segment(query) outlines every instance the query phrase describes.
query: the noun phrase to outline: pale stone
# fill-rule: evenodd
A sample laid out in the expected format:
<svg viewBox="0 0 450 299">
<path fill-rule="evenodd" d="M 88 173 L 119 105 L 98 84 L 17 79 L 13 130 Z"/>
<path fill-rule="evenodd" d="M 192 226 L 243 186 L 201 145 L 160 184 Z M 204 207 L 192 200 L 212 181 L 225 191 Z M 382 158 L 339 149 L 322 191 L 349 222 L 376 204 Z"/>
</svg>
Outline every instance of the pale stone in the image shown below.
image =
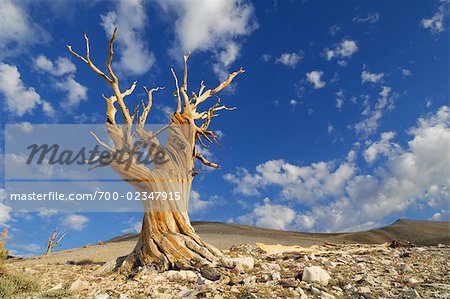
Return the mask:
<svg viewBox="0 0 450 299">
<path fill-rule="evenodd" d="M 303 272 L 302 279 L 302 280 L 312 282 L 318 282 L 323 285 L 327 285 L 329 280 L 331 279 L 330 275 L 324 270 L 321 268 L 317 266 L 312 266 L 310 267 L 305 267 Z"/>
</svg>

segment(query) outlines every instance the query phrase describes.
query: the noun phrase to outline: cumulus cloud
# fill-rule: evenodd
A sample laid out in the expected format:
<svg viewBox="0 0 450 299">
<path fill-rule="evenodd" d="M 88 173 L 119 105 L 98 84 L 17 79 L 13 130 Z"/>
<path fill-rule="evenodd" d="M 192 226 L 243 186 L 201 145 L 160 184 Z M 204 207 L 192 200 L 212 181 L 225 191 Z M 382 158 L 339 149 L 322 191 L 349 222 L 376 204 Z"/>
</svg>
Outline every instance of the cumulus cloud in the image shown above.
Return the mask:
<svg viewBox="0 0 450 299">
<path fill-rule="evenodd" d="M 0 17 L 0 60 L 5 57 L 17 55 L 30 45 L 48 40 L 48 34 L 31 19 L 25 6 L 23 1 L 19 1 L 3 0 L 1 4 Z"/>
<path fill-rule="evenodd" d="M 89 220 L 88 218 L 82 215 L 76 214 L 68 214 L 63 220 L 63 224 L 67 229 L 78 230 L 78 231 L 83 230 L 85 226 Z"/>
<path fill-rule="evenodd" d="M 171 22 L 174 24 L 174 31 L 176 38 L 176 43 L 173 51 L 177 57 L 188 51 L 211 51 L 215 56 L 215 61 L 213 64 L 213 69 L 220 78 L 224 77 L 228 69 L 239 56 L 241 45 L 239 38 L 250 35 L 258 26 L 255 18 L 253 5 L 249 2 L 236 0 L 217 0 L 213 1 L 205 0 L 200 0 L 192 2 L 180 0 L 157 0 L 163 11 L 170 15 Z"/>
<path fill-rule="evenodd" d="M 52 117 L 54 114 L 54 109 L 50 103 L 42 99 L 40 95 L 35 90 L 33 87 L 26 87 L 23 82 L 20 74 L 16 66 L 4 63 L 0 63 L 0 91 L 3 95 L 6 103 L 6 110 L 12 113 L 16 116 L 21 117 L 28 112 L 30 115 L 37 106 L 41 106 L 46 115 Z"/>
<path fill-rule="evenodd" d="M 296 215 L 295 211 L 288 207 L 281 205 L 271 204 L 269 198 L 265 198 L 262 205 L 256 205 L 252 211 L 252 212 L 241 216 L 237 219 L 239 223 L 274 229 L 279 229 L 283 230 L 287 229 L 290 224 L 294 221 Z"/>
<path fill-rule="evenodd" d="M 391 141 L 395 136 L 395 132 L 383 132 L 381 136 L 380 140 L 372 143 L 368 146 L 364 152 L 364 157 L 365 161 L 369 163 L 373 163 L 379 155 L 390 156 L 395 150 L 399 148 L 398 144 L 391 142 Z"/>
<path fill-rule="evenodd" d="M 302 58 L 303 57 L 296 53 L 283 53 L 279 56 L 281 57 L 276 58 L 275 62 L 281 64 L 288 66 L 288 67 L 295 68 L 298 63 Z"/>
<path fill-rule="evenodd" d="M 122 233 L 128 234 L 132 233 L 130 234 L 140 233 L 142 228 L 142 221 L 135 221 L 132 217 L 127 223 L 127 227 L 121 230 Z"/>
<path fill-rule="evenodd" d="M 61 81 L 55 82 L 55 88 L 59 90 L 63 91 L 67 93 L 67 99 L 65 99 L 61 102 L 61 106 L 66 109 L 77 107 L 81 101 L 87 100 L 87 87 L 81 84 L 75 80 L 73 74 Z"/>
<path fill-rule="evenodd" d="M 366 98 L 363 103 L 364 109 L 362 115 L 364 118 L 353 126 L 357 134 L 361 135 L 362 137 L 366 138 L 377 131 L 380 122 L 383 115 L 386 111 L 390 111 L 394 109 L 394 102 L 397 97 L 397 94 L 392 94 L 391 88 L 386 86 L 382 86 L 379 95 L 377 102 L 372 107 L 370 104 L 369 98 Z"/>
<path fill-rule="evenodd" d="M 281 203 L 271 204 L 293 210 L 295 221 L 290 212 L 286 212 L 288 222 L 278 226 L 282 227 L 318 231 L 343 231 L 367 229 L 384 224 L 388 216 L 403 216 L 405 212 L 421 204 L 426 205 L 436 211 L 430 218 L 438 220 L 447 216 L 447 208 L 450 204 L 450 167 L 450 155 L 450 108 L 444 105 L 434 113 L 419 119 L 416 126 L 408 130 L 410 138 L 405 148 L 393 144 L 394 132 L 382 133 L 380 140 L 376 141 L 376 153 L 368 154 L 367 150 L 374 144 L 369 144 L 364 154 L 370 160 L 380 154 L 387 156 L 386 160 L 375 168 L 366 168 L 358 169 L 353 163 L 354 157 L 342 162 L 333 168 L 331 162 L 314 163 L 309 166 L 299 166 L 287 163 L 281 160 L 268 161 L 258 166 L 253 174 L 243 168 L 233 174 L 228 174 L 225 178 L 235 185 L 235 192 L 245 195 L 260 195 L 269 186 L 278 186 L 281 190 L 280 195 Z M 307 208 L 301 212 L 296 212 L 285 204 L 288 199 L 294 200 Z M 244 219 L 253 219 L 253 223 L 257 224 L 254 212 L 244 215 Z"/>
<path fill-rule="evenodd" d="M 331 49 L 325 49 L 325 54 L 326 58 L 330 61 L 334 58 L 342 59 L 351 57 L 352 55 L 358 51 L 358 47 L 356 42 L 353 40 L 344 39 L 342 42 Z"/>
<path fill-rule="evenodd" d="M 131 1 L 125 0 L 115 1 L 116 5 L 116 9 L 101 16 L 101 24 L 108 38 L 110 38 L 116 26 L 118 29 L 118 37 L 116 41 L 117 50 L 119 58 L 115 62 L 120 72 L 126 75 L 143 75 L 149 71 L 155 62 L 154 54 L 148 49 L 144 43 L 146 40 L 144 32 L 147 22 L 146 9 L 142 0 L 135 0 Z"/>
<path fill-rule="evenodd" d="M 314 85 L 314 89 L 320 89 L 324 87 L 325 87 L 326 84 L 323 80 L 322 82 L 323 71 L 313 71 L 306 73 L 307 81 Z"/>
<path fill-rule="evenodd" d="M 60 76 L 73 73 L 76 71 L 76 66 L 68 59 L 64 57 L 58 57 L 54 63 L 45 56 L 40 54 L 34 61 L 35 68 L 41 71 L 47 72 L 54 76 Z"/>
<path fill-rule="evenodd" d="M 372 73 L 368 71 L 364 70 L 363 70 L 361 74 L 361 80 L 363 84 L 366 83 L 376 83 L 380 82 L 383 78 L 384 77 L 384 73 Z"/>
<path fill-rule="evenodd" d="M 445 23 L 448 16 L 448 1 L 446 0 L 442 0 L 440 5 L 434 15 L 429 18 L 425 18 L 421 20 L 421 26 L 426 29 L 429 29 L 433 35 L 437 35 L 445 31 Z"/>
<path fill-rule="evenodd" d="M 53 62 L 44 55 L 40 55 L 34 59 L 34 65 L 37 70 L 51 75 L 55 81 L 53 87 L 57 90 L 61 90 L 67 94 L 67 97 L 59 103 L 65 109 L 69 109 L 77 107 L 81 101 L 87 100 L 87 88 L 75 80 L 76 66 L 68 59 L 64 57 L 59 57 Z"/>
<path fill-rule="evenodd" d="M 5 189 L 1 188 L 0 189 L 0 226 L 2 226 L 6 224 L 10 219 L 11 217 L 10 215 L 11 211 L 11 207 L 8 206 L 4 204 L 4 202 L 6 199 L 6 193 Z"/>
<path fill-rule="evenodd" d="M 221 204 L 220 199 L 217 195 L 213 196 L 206 200 L 202 199 L 199 192 L 195 190 L 191 190 L 189 201 L 189 212 L 193 214 L 198 214 L 203 213 L 212 208 L 216 206 Z"/>
</svg>

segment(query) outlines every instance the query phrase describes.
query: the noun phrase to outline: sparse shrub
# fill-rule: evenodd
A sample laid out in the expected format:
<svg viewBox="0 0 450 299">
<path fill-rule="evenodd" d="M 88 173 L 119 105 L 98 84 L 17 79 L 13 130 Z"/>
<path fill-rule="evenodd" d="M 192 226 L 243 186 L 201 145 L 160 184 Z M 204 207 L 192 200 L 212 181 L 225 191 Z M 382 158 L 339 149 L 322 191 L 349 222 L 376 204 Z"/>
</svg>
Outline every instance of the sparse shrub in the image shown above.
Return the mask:
<svg viewBox="0 0 450 299">
<path fill-rule="evenodd" d="M 28 276 L 21 274 L 14 274 L 4 273 L 0 275 L 0 298 L 12 298 L 20 294 L 26 293 L 35 292 L 39 290 L 39 283 L 34 279 Z"/>
<path fill-rule="evenodd" d="M 40 298 L 43 299 L 56 299 L 65 298 L 73 295 L 73 292 L 69 290 L 65 289 L 58 289 L 60 290 L 56 290 L 48 291 L 40 295 Z"/>
</svg>

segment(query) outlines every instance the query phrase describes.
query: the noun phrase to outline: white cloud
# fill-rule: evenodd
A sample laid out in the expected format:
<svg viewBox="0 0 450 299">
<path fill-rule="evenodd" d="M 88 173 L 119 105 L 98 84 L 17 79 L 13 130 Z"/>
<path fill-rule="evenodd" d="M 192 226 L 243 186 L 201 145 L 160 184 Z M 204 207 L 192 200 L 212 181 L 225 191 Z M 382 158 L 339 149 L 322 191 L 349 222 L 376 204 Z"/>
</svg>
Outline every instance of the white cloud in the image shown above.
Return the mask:
<svg viewBox="0 0 450 299">
<path fill-rule="evenodd" d="M 215 61 L 213 65 L 214 72 L 220 77 L 227 73 L 227 69 L 232 65 L 239 55 L 241 45 L 238 39 L 249 35 L 258 27 L 255 16 L 253 6 L 250 2 L 235 0 L 217 0 L 213 1 L 205 0 L 190 1 L 176 0 L 157 0 L 163 11 L 169 14 L 170 21 L 174 26 L 174 31 L 176 38 L 176 43 L 173 51 L 177 58 L 188 51 L 212 51 L 215 55 Z"/>
<path fill-rule="evenodd" d="M 53 209 L 48 209 L 44 207 L 43 207 L 39 209 L 38 215 L 42 218 L 47 218 L 58 214 L 58 211 Z"/>
<path fill-rule="evenodd" d="M 323 80 L 322 82 L 323 71 L 313 71 L 306 73 L 307 81 L 311 83 L 314 87 L 315 89 L 319 89 L 325 87 L 326 84 Z"/>
<path fill-rule="evenodd" d="M 0 91 L 4 96 L 6 103 L 6 109 L 11 112 L 20 117 L 27 113 L 32 113 L 36 106 L 42 105 L 44 112 L 49 116 L 53 116 L 54 111 L 50 103 L 43 100 L 33 87 L 25 87 L 21 79 L 21 76 L 16 66 L 3 63 L 0 63 Z"/>
<path fill-rule="evenodd" d="M 23 1 L 19 1 L 3 0 L 1 4 L 0 15 L 0 60 L 5 57 L 17 55 L 30 45 L 47 41 L 49 37 L 47 33 L 40 28 L 29 16 Z"/>
<path fill-rule="evenodd" d="M 450 221 L 450 210 L 448 210 L 442 209 L 441 211 L 434 214 L 433 215 L 431 218 L 431 220 L 436 221 Z"/>
<path fill-rule="evenodd" d="M 122 233 L 128 234 L 132 233 L 130 234 L 140 233 L 142 228 L 142 221 L 133 221 L 133 219 L 130 219 L 127 224 L 128 224 L 128 228 L 127 226 L 126 228 L 121 230 Z"/>
<path fill-rule="evenodd" d="M 194 214 L 198 214 L 203 213 L 212 208 L 218 206 L 216 205 L 220 205 L 220 199 L 217 195 L 213 196 L 206 200 L 202 200 L 200 195 L 198 191 L 192 189 L 190 195 L 189 200 L 189 213 Z"/>
<path fill-rule="evenodd" d="M 357 16 L 352 19 L 353 22 L 356 23 L 368 23 L 373 24 L 379 21 L 380 15 L 379 13 L 374 13 L 372 14 L 368 13 L 367 16 Z"/>
<path fill-rule="evenodd" d="M 283 53 L 279 56 L 281 57 L 276 58 L 275 62 L 281 64 L 288 66 L 288 67 L 295 68 L 298 63 L 302 58 L 303 57 L 296 53 Z"/>
<path fill-rule="evenodd" d="M 289 105 L 294 109 L 295 109 L 298 103 L 298 101 L 294 99 L 292 99 L 289 101 Z"/>
<path fill-rule="evenodd" d="M 60 76 L 73 73 L 76 71 L 76 66 L 68 59 L 64 57 L 58 57 L 54 63 L 47 58 L 47 57 L 43 55 L 39 55 L 34 61 L 34 65 L 38 70 L 47 72 L 54 76 Z"/>
<path fill-rule="evenodd" d="M 296 213 L 292 209 L 282 205 L 271 204 L 269 198 L 265 198 L 262 205 L 256 205 L 251 213 L 238 217 L 238 222 L 240 223 L 262 227 L 285 230 L 294 221 Z"/>
<path fill-rule="evenodd" d="M 5 189 L 1 188 L 0 189 L 0 226 L 2 226 L 6 224 L 10 219 L 11 217 L 10 215 L 11 211 L 11 207 L 8 206 L 4 204 L 4 202 L 6 199 L 6 193 Z"/>
<path fill-rule="evenodd" d="M 33 131 L 34 129 L 33 125 L 29 122 L 21 122 L 23 123 L 19 123 L 15 125 L 17 126 L 25 133 L 29 133 Z"/>
<path fill-rule="evenodd" d="M 394 102 L 398 94 L 391 94 L 391 88 L 386 86 L 381 86 L 382 90 L 379 94 L 379 97 L 373 108 L 372 106 L 371 108 L 368 97 L 363 102 L 364 109 L 362 115 L 366 118 L 364 118 L 353 126 L 357 134 L 361 134 L 363 137 L 367 137 L 372 134 L 375 133 L 379 126 L 380 121 L 386 111 L 391 111 L 394 107 Z"/>
<path fill-rule="evenodd" d="M 336 101 L 336 107 L 340 110 L 341 110 L 344 104 L 344 100 L 341 98 L 337 98 Z"/>
<path fill-rule="evenodd" d="M 345 39 L 347 40 L 343 40 L 340 44 L 336 45 L 333 49 L 325 49 L 325 55 L 328 61 L 334 58 L 341 58 L 341 59 L 350 57 L 355 53 L 358 51 L 358 47 L 355 41 Z"/>
<path fill-rule="evenodd" d="M 65 217 L 63 221 L 63 224 L 67 229 L 78 230 L 78 231 L 83 230 L 86 224 L 89 220 L 88 218 L 82 215 L 74 214 L 70 214 Z"/>
<path fill-rule="evenodd" d="M 19 250 L 28 252 L 35 253 L 41 250 L 41 247 L 37 244 L 32 243 L 26 244 L 20 244 L 12 243 L 11 246 L 12 247 L 16 250 Z"/>
<path fill-rule="evenodd" d="M 398 144 L 391 142 L 391 141 L 395 136 L 395 132 L 383 132 L 381 136 L 380 140 L 372 143 L 364 152 L 364 157 L 365 161 L 369 163 L 373 163 L 379 155 L 390 156 L 395 150 L 399 148 Z"/>
<path fill-rule="evenodd" d="M 332 124 L 330 122 L 327 127 L 327 133 L 330 134 L 335 130 Z"/>
<path fill-rule="evenodd" d="M 412 72 L 408 69 L 403 68 L 401 71 L 403 76 L 408 77 L 412 76 Z"/>
<path fill-rule="evenodd" d="M 281 190 L 281 200 L 294 200 L 308 208 L 299 213 L 283 204 L 270 204 L 291 209 L 294 213 L 296 219 L 292 223 L 290 211 L 286 223 L 278 226 L 287 228 L 326 231 L 342 231 L 367 229 L 384 224 L 388 216 L 402 217 L 406 211 L 424 204 L 435 210 L 432 219 L 445 219 L 450 200 L 450 167 L 450 116 L 450 108 L 444 105 L 434 113 L 419 119 L 417 125 L 408 131 L 411 137 L 405 149 L 392 144 L 393 132 L 382 133 L 381 140 L 375 142 L 379 145 L 387 141 L 391 142 L 388 149 L 379 146 L 380 153 L 368 155 L 369 159 L 381 153 L 387 156 L 386 160 L 375 168 L 366 168 L 358 169 L 352 162 L 354 157 L 332 168 L 332 162 L 320 162 L 305 166 L 292 165 L 281 160 L 268 161 L 258 166 L 254 174 L 242 169 L 236 174 L 228 175 L 228 180 L 235 185 L 235 191 L 244 195 L 259 195 L 269 186 L 278 186 Z M 244 216 L 256 223 L 256 217 L 253 212 Z"/>
<path fill-rule="evenodd" d="M 264 62 L 268 62 L 272 59 L 272 55 L 268 54 L 263 54 L 261 57 Z"/>
<path fill-rule="evenodd" d="M 336 97 L 337 95 L 336 102 L 336 107 L 340 110 L 341 110 L 344 104 L 344 91 L 342 90 L 338 90 L 340 91 L 336 92 Z"/>
<path fill-rule="evenodd" d="M 227 173 L 224 178 L 235 185 L 234 192 L 240 194 L 248 196 L 256 195 L 260 195 L 261 190 L 269 186 L 278 186 L 282 188 L 280 196 L 286 199 L 294 199 L 304 204 L 308 204 L 316 203 L 324 199 L 328 196 L 338 196 L 343 194 L 346 181 L 351 178 L 355 170 L 355 165 L 351 162 L 346 161 L 336 166 L 334 161 L 314 163 L 308 166 L 299 166 L 288 163 L 282 160 L 271 160 L 257 166 L 255 174 L 251 174 L 248 170 L 241 168 L 234 174 Z"/>
<path fill-rule="evenodd" d="M 342 30 L 342 26 L 337 24 L 335 24 L 331 26 L 328 32 L 330 34 L 328 35 L 334 36 L 339 32 Z"/>
<path fill-rule="evenodd" d="M 441 0 L 441 4 L 435 14 L 430 18 L 425 18 L 421 20 L 421 26 L 426 29 L 430 30 L 432 34 L 437 35 L 445 31 L 445 24 L 448 14 L 448 1 L 444 0 Z"/>
<path fill-rule="evenodd" d="M 115 27 L 118 27 L 117 50 L 119 54 L 119 59 L 115 63 L 118 67 L 120 72 L 126 75 L 143 75 L 149 71 L 155 62 L 154 54 L 146 47 L 144 43 L 147 39 L 144 34 L 144 30 L 148 21 L 146 13 L 146 9 L 142 0 L 121 0 L 116 2 L 116 10 L 110 11 L 106 14 L 101 16 L 102 25 L 108 38 L 110 38 Z"/>
<path fill-rule="evenodd" d="M 40 71 L 48 73 L 56 78 L 53 87 L 58 90 L 64 91 L 67 95 L 67 99 L 63 99 L 60 103 L 61 107 L 67 110 L 68 109 L 76 108 L 81 101 L 87 100 L 87 88 L 75 80 L 74 75 L 76 71 L 76 67 L 69 59 L 62 57 L 58 57 L 54 63 L 45 56 L 40 54 L 34 61 L 35 68 Z"/>
<path fill-rule="evenodd" d="M 372 83 L 376 83 L 380 82 L 383 78 L 384 77 L 384 73 L 372 73 L 368 71 L 364 70 L 363 70 L 361 74 L 361 80 L 363 84 L 367 82 Z"/>
<path fill-rule="evenodd" d="M 63 91 L 67 93 L 67 99 L 63 99 L 60 103 L 63 108 L 68 109 L 78 106 L 81 101 L 87 100 L 87 87 L 82 85 L 74 79 L 72 74 L 63 80 L 55 83 L 55 88 L 59 90 Z"/>
</svg>

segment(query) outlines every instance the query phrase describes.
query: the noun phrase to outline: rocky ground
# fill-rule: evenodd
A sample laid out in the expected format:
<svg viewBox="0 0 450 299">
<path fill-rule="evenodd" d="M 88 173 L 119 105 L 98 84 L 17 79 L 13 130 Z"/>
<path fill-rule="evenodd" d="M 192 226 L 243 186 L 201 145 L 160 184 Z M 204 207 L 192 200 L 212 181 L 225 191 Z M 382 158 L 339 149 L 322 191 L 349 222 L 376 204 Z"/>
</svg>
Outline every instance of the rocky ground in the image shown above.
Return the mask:
<svg viewBox="0 0 450 299">
<path fill-rule="evenodd" d="M 265 251 L 255 245 L 237 245 L 228 250 L 223 251 L 230 269 L 219 271 L 206 267 L 199 271 L 189 270 L 158 273 L 148 268 L 127 276 L 114 273 L 105 273 L 111 263 L 103 265 L 95 264 L 87 260 L 73 263 L 57 264 L 35 263 L 31 266 L 19 263 L 9 263 L 8 268 L 12 271 L 25 273 L 39 280 L 41 292 L 19 296 L 26 298 L 161 298 L 346 298 L 450 298 L 450 246 L 446 245 L 414 247 L 407 244 L 375 245 L 344 245 L 329 244 L 305 249 L 300 248 Z"/>
</svg>

